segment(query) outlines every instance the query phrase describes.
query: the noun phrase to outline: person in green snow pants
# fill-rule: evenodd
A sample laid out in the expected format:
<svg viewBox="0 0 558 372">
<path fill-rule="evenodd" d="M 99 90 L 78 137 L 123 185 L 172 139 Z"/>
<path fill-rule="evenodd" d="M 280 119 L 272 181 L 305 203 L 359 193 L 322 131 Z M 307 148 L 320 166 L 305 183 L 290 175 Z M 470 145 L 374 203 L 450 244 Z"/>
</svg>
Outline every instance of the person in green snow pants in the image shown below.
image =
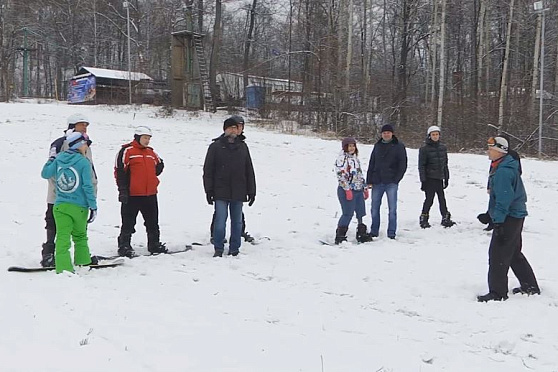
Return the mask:
<svg viewBox="0 0 558 372">
<path fill-rule="evenodd" d="M 53 213 L 57 229 L 55 248 L 55 264 L 56 274 L 65 271 L 74 272 L 70 251 L 71 238 L 74 242 L 74 264 L 79 265 L 89 265 L 92 261 L 89 251 L 87 233 L 87 224 L 95 220 L 97 212 L 97 206 L 92 177 L 92 165 L 85 155 L 88 147 L 89 136 L 83 133 L 75 132 L 67 136 L 68 145 L 69 149 L 53 157 L 44 165 L 41 176 L 46 179 L 54 177 L 56 188 L 56 199 L 54 204 Z"/>
</svg>

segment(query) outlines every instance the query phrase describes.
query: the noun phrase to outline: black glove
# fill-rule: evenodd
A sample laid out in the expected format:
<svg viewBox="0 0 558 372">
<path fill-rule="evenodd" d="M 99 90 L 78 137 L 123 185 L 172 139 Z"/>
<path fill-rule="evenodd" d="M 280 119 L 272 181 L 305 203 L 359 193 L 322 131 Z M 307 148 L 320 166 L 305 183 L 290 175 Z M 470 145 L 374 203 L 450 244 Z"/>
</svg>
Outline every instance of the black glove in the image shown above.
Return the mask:
<svg viewBox="0 0 558 372">
<path fill-rule="evenodd" d="M 488 212 L 484 213 L 482 213 L 477 216 L 477 219 L 483 224 L 491 224 L 492 222 L 491 216 L 490 216 Z"/>
<path fill-rule="evenodd" d="M 156 176 L 159 176 L 162 172 L 164 168 L 164 166 L 163 159 L 160 159 L 160 161 L 156 166 L 155 168 L 156 172 Z"/>
<path fill-rule="evenodd" d="M 493 225 L 494 227 L 493 232 L 493 236 L 501 242 L 505 242 L 506 240 L 506 238 L 504 226 L 502 223 L 497 223 Z"/>
<path fill-rule="evenodd" d="M 129 193 L 126 191 L 122 191 L 118 193 L 120 194 L 119 195 L 118 200 L 123 204 L 127 204 L 128 202 L 129 197 Z"/>
<path fill-rule="evenodd" d="M 449 185 L 449 179 L 444 179 L 443 184 L 443 189 L 446 189 Z"/>
<path fill-rule="evenodd" d="M 255 194 L 249 194 L 248 197 L 248 206 L 252 206 L 255 201 Z"/>
<path fill-rule="evenodd" d="M 212 193 L 206 193 L 206 199 L 208 203 L 208 204 L 213 205 L 214 199 L 214 194 Z"/>
<path fill-rule="evenodd" d="M 97 214 L 97 210 L 95 209 L 90 209 L 90 212 L 89 217 L 87 221 L 88 224 L 94 222 L 94 221 L 96 218 Z"/>
<path fill-rule="evenodd" d="M 421 182 L 421 191 L 426 191 L 426 184 L 425 182 Z"/>
</svg>

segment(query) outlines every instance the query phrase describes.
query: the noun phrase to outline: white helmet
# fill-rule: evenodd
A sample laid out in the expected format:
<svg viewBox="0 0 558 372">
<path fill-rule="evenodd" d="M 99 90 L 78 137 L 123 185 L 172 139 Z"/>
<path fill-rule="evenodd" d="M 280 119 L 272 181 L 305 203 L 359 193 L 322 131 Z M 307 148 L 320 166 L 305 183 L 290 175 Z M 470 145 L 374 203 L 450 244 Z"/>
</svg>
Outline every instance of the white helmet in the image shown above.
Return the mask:
<svg viewBox="0 0 558 372">
<path fill-rule="evenodd" d="M 85 123 L 89 126 L 89 119 L 84 115 L 80 113 L 75 113 L 68 117 L 67 121 L 68 129 L 70 129 L 74 128 L 77 123 L 81 123 L 81 122 Z"/>
<path fill-rule="evenodd" d="M 436 132 L 436 131 L 440 133 L 441 133 L 441 131 L 440 127 L 433 125 L 435 126 L 430 126 L 427 131 L 427 135 L 429 136 L 432 132 Z"/>
<path fill-rule="evenodd" d="M 150 128 L 146 126 L 138 126 L 140 127 L 136 127 L 135 132 L 134 134 L 138 136 L 146 135 L 151 136 L 152 136 L 152 132 Z"/>
</svg>

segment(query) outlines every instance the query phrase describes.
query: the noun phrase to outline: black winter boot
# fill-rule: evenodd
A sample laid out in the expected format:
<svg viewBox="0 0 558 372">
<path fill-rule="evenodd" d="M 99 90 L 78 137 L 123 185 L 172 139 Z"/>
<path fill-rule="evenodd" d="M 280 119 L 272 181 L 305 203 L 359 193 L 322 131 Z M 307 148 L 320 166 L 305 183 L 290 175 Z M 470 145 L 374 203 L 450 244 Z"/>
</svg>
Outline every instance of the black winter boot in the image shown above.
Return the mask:
<svg viewBox="0 0 558 372">
<path fill-rule="evenodd" d="M 338 227 L 336 230 L 335 244 L 339 244 L 344 241 L 348 241 L 347 240 L 346 234 L 348 230 L 348 227 L 344 226 L 345 227 Z"/>
<path fill-rule="evenodd" d="M 477 296 L 477 301 L 480 302 L 499 301 L 504 301 L 508 299 L 508 297 L 509 296 L 505 295 L 502 296 L 498 294 L 493 292 L 490 292 L 486 294 L 481 296 Z"/>
<path fill-rule="evenodd" d="M 531 295 L 536 295 L 534 294 L 540 295 L 540 290 L 538 287 L 534 286 L 526 285 L 522 285 L 521 287 L 513 288 L 512 293 L 515 294 L 525 294 L 530 296 Z"/>
<path fill-rule="evenodd" d="M 46 231 L 47 237 L 47 241 L 42 244 L 42 259 L 40 263 L 42 267 L 53 267 L 55 264 L 54 254 L 55 252 L 55 242 L 56 230 L 52 229 L 47 229 Z"/>
<path fill-rule="evenodd" d="M 357 229 L 356 238 L 357 242 L 361 243 L 370 242 L 373 240 L 371 236 L 367 233 L 367 227 L 365 224 L 361 223 L 362 224 L 358 224 Z"/>
<path fill-rule="evenodd" d="M 451 216 L 450 212 L 446 212 L 446 213 L 443 217 L 441 223 L 441 225 L 447 228 L 447 227 L 451 227 L 456 224 L 455 223 L 455 222 L 451 220 Z"/>
<path fill-rule="evenodd" d="M 152 233 L 147 235 L 148 241 L 148 251 L 153 254 L 167 253 L 168 251 L 166 247 L 165 248 L 165 244 L 160 242 L 160 236 L 159 232 L 155 232 L 157 233 Z"/>
<path fill-rule="evenodd" d="M 131 246 L 131 236 L 129 235 L 121 235 L 117 238 L 118 244 L 118 255 L 122 257 L 125 257 L 132 258 L 136 256 L 135 252 Z"/>
<path fill-rule="evenodd" d="M 426 228 L 430 228 L 431 226 L 429 223 L 429 214 L 427 213 L 422 213 L 420 216 L 419 221 L 420 227 L 424 229 Z"/>
</svg>

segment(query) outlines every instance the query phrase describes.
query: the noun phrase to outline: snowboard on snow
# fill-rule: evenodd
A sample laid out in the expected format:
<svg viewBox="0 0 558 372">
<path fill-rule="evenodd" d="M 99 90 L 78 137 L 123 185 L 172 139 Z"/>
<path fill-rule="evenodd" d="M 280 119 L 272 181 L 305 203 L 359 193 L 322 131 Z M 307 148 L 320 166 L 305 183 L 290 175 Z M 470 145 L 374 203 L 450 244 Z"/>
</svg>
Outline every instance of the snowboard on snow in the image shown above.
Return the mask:
<svg viewBox="0 0 558 372">
<path fill-rule="evenodd" d="M 138 254 L 137 253 L 133 256 L 128 258 L 145 257 L 149 257 L 160 256 L 177 254 L 187 252 L 193 249 L 193 245 L 197 245 L 194 243 L 191 245 L 185 245 L 183 249 L 170 250 L 165 253 L 160 253 L 154 254 L 152 253 Z M 95 256 L 100 260 L 104 261 L 105 260 L 114 260 L 120 258 L 125 258 L 123 257 L 118 255 L 110 256 L 97 256 L 99 255 Z"/>
<path fill-rule="evenodd" d="M 110 260 L 103 260 L 98 263 L 99 264 L 82 266 L 80 267 L 86 267 L 90 269 L 100 269 L 105 268 L 116 267 L 124 264 L 125 260 L 121 258 Z M 42 272 L 51 271 L 55 270 L 55 267 L 36 267 L 14 266 L 8 267 L 8 271 L 13 272 L 23 272 L 27 273 L 34 272 Z"/>
</svg>

